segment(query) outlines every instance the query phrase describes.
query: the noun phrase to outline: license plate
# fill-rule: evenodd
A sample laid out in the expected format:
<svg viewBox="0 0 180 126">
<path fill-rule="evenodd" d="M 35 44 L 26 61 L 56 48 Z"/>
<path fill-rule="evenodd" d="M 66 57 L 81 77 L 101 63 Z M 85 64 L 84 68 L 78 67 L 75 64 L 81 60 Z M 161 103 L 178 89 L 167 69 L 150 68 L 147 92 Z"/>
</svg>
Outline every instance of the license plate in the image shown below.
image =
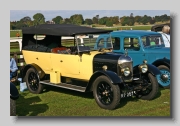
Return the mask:
<svg viewBox="0 0 180 126">
<path fill-rule="evenodd" d="M 135 94 L 137 93 L 135 91 L 131 91 L 129 92 L 125 92 L 121 94 L 121 98 L 130 97 L 131 97 Z"/>
</svg>

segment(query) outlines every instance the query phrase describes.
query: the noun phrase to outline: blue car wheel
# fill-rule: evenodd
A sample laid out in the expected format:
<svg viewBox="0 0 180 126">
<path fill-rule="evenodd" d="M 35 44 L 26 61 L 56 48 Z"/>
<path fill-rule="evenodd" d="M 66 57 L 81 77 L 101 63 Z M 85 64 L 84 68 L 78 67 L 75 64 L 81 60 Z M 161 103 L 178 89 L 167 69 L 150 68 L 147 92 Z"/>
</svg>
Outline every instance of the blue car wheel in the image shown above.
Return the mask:
<svg viewBox="0 0 180 126">
<path fill-rule="evenodd" d="M 159 65 L 161 66 L 158 66 L 159 71 L 160 69 L 161 75 L 157 76 L 158 83 L 163 87 L 166 88 L 170 88 L 170 69 L 167 67 L 163 65 Z"/>
</svg>

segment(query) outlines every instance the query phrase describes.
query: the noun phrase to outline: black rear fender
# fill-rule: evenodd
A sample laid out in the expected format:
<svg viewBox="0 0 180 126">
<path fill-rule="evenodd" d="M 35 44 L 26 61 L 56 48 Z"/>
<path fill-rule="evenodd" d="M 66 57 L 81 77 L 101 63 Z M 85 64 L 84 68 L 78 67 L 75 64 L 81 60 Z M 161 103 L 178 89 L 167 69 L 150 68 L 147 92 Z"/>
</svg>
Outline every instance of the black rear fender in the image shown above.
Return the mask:
<svg viewBox="0 0 180 126">
<path fill-rule="evenodd" d="M 33 63 L 34 64 L 28 64 L 21 70 L 22 80 L 23 82 L 27 71 L 29 68 L 33 68 L 41 79 L 45 74 L 43 70 L 37 65 Z"/>
</svg>

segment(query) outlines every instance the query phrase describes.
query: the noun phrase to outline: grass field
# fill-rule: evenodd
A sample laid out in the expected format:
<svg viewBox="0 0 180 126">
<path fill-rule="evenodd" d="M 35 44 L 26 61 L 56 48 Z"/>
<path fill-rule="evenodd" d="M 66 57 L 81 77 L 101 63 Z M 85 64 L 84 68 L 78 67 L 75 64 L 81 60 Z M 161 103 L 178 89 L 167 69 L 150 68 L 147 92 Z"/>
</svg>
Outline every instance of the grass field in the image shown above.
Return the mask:
<svg viewBox="0 0 180 126">
<path fill-rule="evenodd" d="M 118 108 L 114 110 L 109 110 L 101 109 L 96 103 L 93 97 L 92 93 L 83 93 L 60 88 L 47 86 L 44 90 L 44 92 L 40 94 L 33 94 L 28 91 L 20 92 L 20 96 L 18 100 L 16 102 L 17 108 L 16 109 L 17 116 L 132 116 L 161 116 L 163 117 L 170 116 L 170 90 L 168 89 L 164 89 L 160 88 L 160 92 L 159 93 L 155 99 L 151 101 L 147 101 L 135 98 L 127 98 L 121 99 L 120 104 Z M 19 86 L 16 87 L 19 89 Z"/>
<path fill-rule="evenodd" d="M 20 95 L 19 99 L 16 102 L 16 112 L 17 116 L 111 116 L 115 117 L 120 116 L 131 117 L 138 116 L 146 116 L 150 117 L 154 116 L 163 117 L 169 117 L 171 116 L 170 107 L 170 89 L 166 89 L 160 88 L 157 96 L 154 100 L 148 101 L 143 100 L 135 98 L 127 98 L 121 99 L 120 104 L 117 109 L 113 110 L 109 110 L 101 109 L 96 103 L 94 98 L 93 97 L 92 93 L 83 93 L 65 89 L 59 88 L 58 87 L 46 86 L 42 94 L 33 94 L 28 91 L 20 92 L 20 87 L 18 83 L 16 86 L 18 88 Z M 150 26 L 145 26 L 147 27 L 136 27 L 136 29 L 147 30 L 149 30 Z M 10 33 L 11 37 L 15 37 L 15 33 L 14 31 Z M 13 52 L 17 50 L 16 48 L 11 48 L 11 53 L 13 50 Z M 13 47 L 14 45 L 10 46 Z"/>
</svg>

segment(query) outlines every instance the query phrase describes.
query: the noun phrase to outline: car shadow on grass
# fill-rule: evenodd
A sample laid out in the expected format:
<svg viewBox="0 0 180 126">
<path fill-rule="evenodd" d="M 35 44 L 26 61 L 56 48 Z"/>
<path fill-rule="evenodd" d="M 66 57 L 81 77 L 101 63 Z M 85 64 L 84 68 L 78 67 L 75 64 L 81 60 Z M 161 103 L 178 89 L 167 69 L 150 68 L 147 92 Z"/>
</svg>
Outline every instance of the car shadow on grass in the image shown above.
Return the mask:
<svg viewBox="0 0 180 126">
<path fill-rule="evenodd" d="M 29 98 L 25 98 L 25 96 L 29 93 L 22 93 L 19 98 L 16 102 L 16 115 L 19 116 L 36 116 L 41 113 L 44 113 L 49 108 L 47 104 L 40 104 L 41 100 L 38 96 L 31 97 Z"/>
</svg>

